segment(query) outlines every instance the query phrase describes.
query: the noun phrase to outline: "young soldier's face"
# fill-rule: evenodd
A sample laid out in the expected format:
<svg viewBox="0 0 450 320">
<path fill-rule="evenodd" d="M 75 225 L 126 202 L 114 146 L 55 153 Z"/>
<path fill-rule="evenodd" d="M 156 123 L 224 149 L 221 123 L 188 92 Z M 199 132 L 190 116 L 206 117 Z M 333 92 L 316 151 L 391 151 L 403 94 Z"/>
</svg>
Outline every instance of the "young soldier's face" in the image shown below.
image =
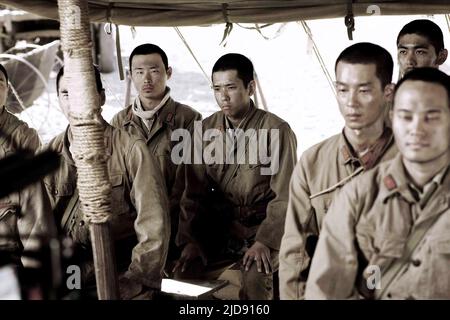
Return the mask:
<svg viewBox="0 0 450 320">
<path fill-rule="evenodd" d="M 8 90 L 8 84 L 5 76 L 2 71 L 1 73 L 0 71 L 0 107 L 4 106 L 6 102 L 7 98 Z"/>
<path fill-rule="evenodd" d="M 212 76 L 214 94 L 217 103 L 225 115 L 233 119 L 241 119 L 245 114 L 250 103 L 250 98 L 254 93 L 254 81 L 251 81 L 246 88 L 242 80 L 238 76 L 237 70 L 228 70 L 222 71 L 214 72 Z"/>
<path fill-rule="evenodd" d="M 393 127 L 396 143 L 405 160 L 412 162 L 421 163 L 437 162 L 444 157 L 450 158 L 450 107 L 447 93 L 444 87 L 439 84 L 421 81 L 407 81 L 399 88 L 395 97 L 393 113 Z"/>
<path fill-rule="evenodd" d="M 371 126 L 383 116 L 385 104 L 385 100 L 384 91 L 379 80 L 376 75 L 376 68 L 375 64 L 353 64 L 341 61 L 337 64 L 336 73 L 336 83 L 337 99 L 341 113 L 344 118 L 346 127 L 353 130 L 363 129 Z"/>
<path fill-rule="evenodd" d="M 415 68 L 426 67 L 432 67 L 437 68 L 439 65 L 435 48 L 432 46 L 427 38 L 416 34 L 406 34 L 399 38 L 399 42 L 397 48 L 398 61 L 401 78 L 408 72 Z"/>
<path fill-rule="evenodd" d="M 160 100 L 165 96 L 166 84 L 171 75 L 171 68 L 165 69 L 165 66 L 160 55 L 156 53 L 151 54 L 141 55 L 135 55 L 133 58 L 131 68 L 131 77 L 136 90 L 138 93 L 140 98 L 151 100 Z"/>
</svg>

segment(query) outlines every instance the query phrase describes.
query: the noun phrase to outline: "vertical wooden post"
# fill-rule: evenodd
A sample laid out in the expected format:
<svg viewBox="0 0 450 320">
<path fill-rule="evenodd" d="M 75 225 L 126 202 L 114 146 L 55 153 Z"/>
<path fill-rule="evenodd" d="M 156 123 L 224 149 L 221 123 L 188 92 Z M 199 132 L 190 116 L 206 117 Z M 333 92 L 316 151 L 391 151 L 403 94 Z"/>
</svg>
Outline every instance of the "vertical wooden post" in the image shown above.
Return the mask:
<svg viewBox="0 0 450 320">
<path fill-rule="evenodd" d="M 81 206 L 85 219 L 89 224 L 94 260 L 98 298 L 102 300 L 118 298 L 118 286 L 114 253 L 114 248 L 108 220 L 111 210 L 110 198 L 111 194 L 111 187 L 107 170 L 107 158 L 104 141 L 104 126 L 97 92 L 93 67 L 92 48 L 87 0 L 58 0 L 62 49 L 64 54 L 65 71 L 64 76 L 67 80 L 68 84 L 70 108 L 69 113 L 69 120 L 73 139 L 71 147 L 71 152 L 77 168 L 77 184 Z"/>
</svg>

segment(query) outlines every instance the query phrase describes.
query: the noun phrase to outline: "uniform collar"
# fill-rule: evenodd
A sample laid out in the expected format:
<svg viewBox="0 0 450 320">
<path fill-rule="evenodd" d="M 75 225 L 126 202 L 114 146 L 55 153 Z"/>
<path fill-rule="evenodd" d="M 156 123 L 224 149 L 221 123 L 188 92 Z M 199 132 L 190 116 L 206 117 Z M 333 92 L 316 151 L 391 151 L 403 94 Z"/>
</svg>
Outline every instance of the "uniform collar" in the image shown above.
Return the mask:
<svg viewBox="0 0 450 320">
<path fill-rule="evenodd" d="M 155 115 L 155 119 L 161 126 L 165 124 L 169 125 L 173 128 L 175 125 L 176 103 L 170 96 L 169 98 L 163 106 Z M 139 124 L 141 120 L 139 117 L 134 114 L 132 110 L 132 106 L 129 106 L 129 108 L 124 125 L 129 125 L 132 123 Z"/>
<path fill-rule="evenodd" d="M 252 100 L 250 100 L 250 105 L 239 128 L 240 129 L 244 130 L 245 128 L 257 112 L 257 109 L 254 104 Z M 222 121 L 218 122 L 221 124 L 216 128 L 223 132 L 225 128 L 226 129 L 231 129 L 228 123 L 230 119 L 227 119 L 225 115 L 221 110 L 222 116 Z M 238 128 L 233 128 L 236 129 Z"/>
<path fill-rule="evenodd" d="M 353 148 L 347 139 L 343 129 L 339 141 L 339 156 L 341 164 L 346 165 L 354 162 L 358 166 L 363 166 L 366 170 L 374 167 L 378 163 L 380 158 L 384 155 L 385 152 L 393 142 L 393 135 L 392 130 L 388 127 L 386 125 L 381 136 L 360 159 L 356 154 Z"/>
<path fill-rule="evenodd" d="M 382 185 L 380 190 L 383 202 L 395 194 L 399 193 L 402 197 L 410 203 L 414 203 L 418 202 L 410 188 L 410 180 L 407 175 L 405 168 L 403 164 L 402 157 L 399 152 L 391 162 L 386 172 L 382 178 L 383 185 Z M 448 191 L 450 187 L 447 182 L 450 180 L 450 165 L 449 165 L 438 173 L 432 180 L 438 184 L 438 188 L 442 185 Z M 449 193 L 447 191 L 443 193 L 445 194 Z"/>
</svg>

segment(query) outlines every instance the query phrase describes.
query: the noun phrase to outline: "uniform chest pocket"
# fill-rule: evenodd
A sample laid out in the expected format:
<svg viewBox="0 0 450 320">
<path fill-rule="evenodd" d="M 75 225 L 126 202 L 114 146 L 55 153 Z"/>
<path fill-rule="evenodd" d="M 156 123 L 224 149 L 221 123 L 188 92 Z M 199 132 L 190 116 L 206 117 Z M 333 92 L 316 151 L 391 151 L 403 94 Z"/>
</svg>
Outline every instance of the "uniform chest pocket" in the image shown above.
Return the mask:
<svg viewBox="0 0 450 320">
<path fill-rule="evenodd" d="M 0 203 L 0 247 L 16 247 L 16 243 L 15 240 L 18 235 L 17 224 L 18 208 L 16 205 L 9 203 Z"/>
<path fill-rule="evenodd" d="M 369 264 L 376 264 L 380 266 L 393 258 L 399 258 L 403 255 L 406 243 L 406 239 L 395 235 L 391 235 L 384 233 L 376 232 L 375 228 L 369 225 L 361 224 L 357 226 L 356 236 L 359 247 L 369 262 Z"/>
<path fill-rule="evenodd" d="M 13 204 L 9 203 L 0 203 L 0 221 L 6 221 L 10 215 L 14 215 L 18 212 L 17 208 L 18 207 Z"/>
<path fill-rule="evenodd" d="M 119 173 L 120 174 L 114 174 L 110 175 L 110 180 L 112 188 L 111 201 L 111 207 L 113 212 L 118 215 L 123 214 L 129 212 L 129 207 L 126 199 L 128 199 L 130 195 L 125 194 L 125 185 L 123 175 Z"/>
</svg>

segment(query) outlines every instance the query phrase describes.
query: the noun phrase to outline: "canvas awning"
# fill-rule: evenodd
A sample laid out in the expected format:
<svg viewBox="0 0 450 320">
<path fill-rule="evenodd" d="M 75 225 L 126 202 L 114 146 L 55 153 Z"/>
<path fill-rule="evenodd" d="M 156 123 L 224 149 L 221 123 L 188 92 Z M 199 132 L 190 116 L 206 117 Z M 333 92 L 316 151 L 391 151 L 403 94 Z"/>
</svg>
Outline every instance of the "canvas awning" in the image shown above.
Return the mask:
<svg viewBox="0 0 450 320">
<path fill-rule="evenodd" d="M 355 16 L 367 16 L 369 6 L 376 5 L 380 8 L 381 15 L 430 14 L 450 14 L 450 4 L 448 0 L 418 1 L 365 0 L 361 1 L 337 0 L 322 1 L 300 0 L 197 0 L 126 0 L 122 1 L 106 0 L 88 0 L 91 22 L 111 22 L 122 25 L 145 26 L 182 26 L 205 25 L 228 22 L 237 23 L 273 23 L 324 18 L 343 17 L 348 13 L 348 4 L 353 2 L 352 11 Z M 57 0 L 0 0 L 0 4 L 6 5 L 52 19 L 58 19 Z"/>
</svg>

